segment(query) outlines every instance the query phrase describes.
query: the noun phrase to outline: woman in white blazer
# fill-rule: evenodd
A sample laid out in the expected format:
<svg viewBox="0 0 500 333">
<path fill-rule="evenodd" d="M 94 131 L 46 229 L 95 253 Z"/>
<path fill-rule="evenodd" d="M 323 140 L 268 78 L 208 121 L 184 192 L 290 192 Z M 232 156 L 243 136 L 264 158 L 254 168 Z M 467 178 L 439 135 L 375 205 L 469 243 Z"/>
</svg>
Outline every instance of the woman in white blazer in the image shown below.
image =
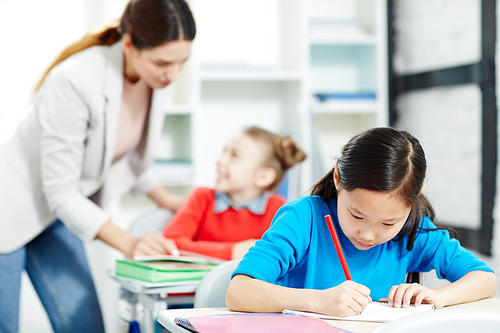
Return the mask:
<svg viewBox="0 0 500 333">
<path fill-rule="evenodd" d="M 164 93 L 162 89 L 175 79 L 189 55 L 196 30 L 192 14 L 184 0 L 131 0 L 120 21 L 100 31 L 95 31 L 66 49 L 46 72 L 39 86 L 32 111 L 24 120 L 14 137 L 0 147 L 0 314 L 0 332 L 17 332 L 18 326 L 21 272 L 26 270 L 46 310 L 55 332 L 102 332 L 104 328 L 101 313 L 82 242 L 99 239 L 122 252 L 128 257 L 138 254 L 176 253 L 174 242 L 152 232 L 139 240 L 110 222 L 110 216 L 101 208 L 128 191 L 148 194 L 159 206 L 174 210 L 182 203 L 182 198 L 166 192 L 146 169 L 154 159 L 163 125 Z"/>
</svg>

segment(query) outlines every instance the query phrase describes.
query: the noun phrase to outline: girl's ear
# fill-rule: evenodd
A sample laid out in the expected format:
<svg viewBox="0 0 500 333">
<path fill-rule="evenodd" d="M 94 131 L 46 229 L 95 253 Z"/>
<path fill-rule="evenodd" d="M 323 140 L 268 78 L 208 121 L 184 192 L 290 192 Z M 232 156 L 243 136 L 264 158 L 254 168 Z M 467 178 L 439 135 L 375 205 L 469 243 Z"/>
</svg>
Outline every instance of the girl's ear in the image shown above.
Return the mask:
<svg viewBox="0 0 500 333">
<path fill-rule="evenodd" d="M 255 177 L 255 183 L 257 187 L 262 188 L 266 188 L 270 186 L 276 179 L 277 175 L 275 169 L 270 167 L 267 167 L 263 168 L 259 168 Z"/>
<path fill-rule="evenodd" d="M 335 187 L 337 190 L 338 192 L 339 188 L 339 177 L 338 164 L 336 163 L 334 167 L 334 175 L 333 175 Z"/>
</svg>

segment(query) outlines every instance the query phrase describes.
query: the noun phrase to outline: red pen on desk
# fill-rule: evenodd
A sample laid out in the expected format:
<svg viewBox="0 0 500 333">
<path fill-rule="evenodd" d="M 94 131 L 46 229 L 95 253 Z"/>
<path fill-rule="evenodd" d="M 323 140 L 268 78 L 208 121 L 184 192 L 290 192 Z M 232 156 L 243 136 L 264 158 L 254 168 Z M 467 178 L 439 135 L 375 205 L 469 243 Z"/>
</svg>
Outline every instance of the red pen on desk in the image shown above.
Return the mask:
<svg viewBox="0 0 500 333">
<path fill-rule="evenodd" d="M 342 266 L 345 275 L 347 280 L 352 280 L 343 252 L 336 232 L 331 219 L 330 215 L 325 215 L 325 219 L 326 221 L 332 238 Z"/>
</svg>

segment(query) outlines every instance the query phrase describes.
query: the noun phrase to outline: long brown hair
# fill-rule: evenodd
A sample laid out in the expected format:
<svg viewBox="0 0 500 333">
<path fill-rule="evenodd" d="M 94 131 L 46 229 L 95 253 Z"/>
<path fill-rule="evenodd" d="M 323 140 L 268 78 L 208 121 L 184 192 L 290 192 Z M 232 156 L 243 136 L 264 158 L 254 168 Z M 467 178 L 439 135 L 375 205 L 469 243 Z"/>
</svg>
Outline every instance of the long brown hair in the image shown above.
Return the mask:
<svg viewBox="0 0 500 333">
<path fill-rule="evenodd" d="M 411 208 L 410 214 L 398 238 L 400 239 L 407 234 L 409 235 L 408 250 L 413 248 L 414 241 L 419 231 L 419 221 L 427 215 L 432 221 L 436 216 L 431 205 L 421 192 L 426 172 L 426 160 L 424 151 L 418 140 L 406 131 L 387 127 L 381 127 L 368 130 L 353 137 L 343 148 L 337 163 L 339 178 L 339 187 L 344 190 L 351 191 L 357 188 L 381 192 L 394 192 L 405 200 Z M 334 184 L 334 175 L 335 167 L 319 181 L 312 189 L 311 195 L 317 195 L 327 202 L 332 199 L 336 199 L 338 194 L 337 190 Z"/>
<path fill-rule="evenodd" d="M 276 173 L 276 178 L 272 184 L 268 188 L 268 190 L 274 189 L 283 180 L 286 170 L 303 161 L 306 157 L 305 152 L 297 146 L 297 145 L 289 136 L 280 136 L 256 126 L 252 126 L 244 129 L 242 133 L 262 143 L 266 151 L 264 154 L 263 165 L 274 169 Z"/>
<path fill-rule="evenodd" d="M 81 39 L 67 46 L 51 64 L 46 70 L 37 84 L 35 90 L 36 92 L 40 88 L 49 72 L 58 64 L 70 56 L 76 53 L 96 45 L 111 45 L 119 41 L 124 33 L 129 33 L 133 44 L 136 48 L 141 50 L 155 47 L 170 41 L 181 40 L 193 40 L 196 34 L 196 25 L 192 14 L 188 6 L 184 0 L 131 0 L 126 7 L 120 20 L 114 21 L 90 32 Z"/>
</svg>

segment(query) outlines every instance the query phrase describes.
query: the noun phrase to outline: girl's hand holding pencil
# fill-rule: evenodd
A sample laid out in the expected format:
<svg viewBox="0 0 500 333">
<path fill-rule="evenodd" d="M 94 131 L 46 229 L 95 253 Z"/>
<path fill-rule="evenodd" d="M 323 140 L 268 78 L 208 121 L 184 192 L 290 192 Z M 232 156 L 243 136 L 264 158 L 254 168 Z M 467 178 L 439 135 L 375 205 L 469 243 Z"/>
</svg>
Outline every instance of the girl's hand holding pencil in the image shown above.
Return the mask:
<svg viewBox="0 0 500 333">
<path fill-rule="evenodd" d="M 361 313 L 372 300 L 370 296 L 370 289 L 365 286 L 349 280 L 335 287 L 324 290 L 315 290 L 318 294 L 315 300 L 317 308 L 314 312 L 332 315 L 341 317 L 350 316 Z"/>
</svg>

